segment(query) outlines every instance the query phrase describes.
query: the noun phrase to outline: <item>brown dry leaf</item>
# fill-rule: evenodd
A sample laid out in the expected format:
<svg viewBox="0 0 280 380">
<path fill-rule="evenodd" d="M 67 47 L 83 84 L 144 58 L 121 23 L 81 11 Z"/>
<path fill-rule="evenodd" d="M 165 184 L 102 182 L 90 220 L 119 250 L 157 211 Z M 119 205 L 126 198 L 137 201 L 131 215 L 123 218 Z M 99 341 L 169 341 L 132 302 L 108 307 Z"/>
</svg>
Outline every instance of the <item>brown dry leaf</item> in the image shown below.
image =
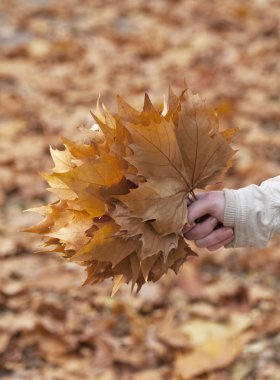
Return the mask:
<svg viewBox="0 0 280 380">
<path fill-rule="evenodd" d="M 178 128 L 176 130 L 176 136 L 184 164 L 186 175 L 186 179 L 192 190 L 199 188 L 203 188 L 207 185 L 217 182 L 221 175 L 231 164 L 231 159 L 234 153 L 230 146 L 226 142 L 231 140 L 236 130 L 233 128 L 223 133 L 219 132 L 219 127 L 217 115 L 208 107 L 200 99 L 198 95 L 193 95 L 189 90 L 187 93 L 187 100 L 182 104 L 182 108 L 179 114 Z M 191 141 L 193 142 L 186 147 L 186 141 Z"/>
<path fill-rule="evenodd" d="M 152 369 L 150 370 L 146 370 L 139 372 L 138 372 L 133 375 L 132 376 L 132 380 L 161 380 L 163 377 L 164 371 L 161 369 Z"/>
<path fill-rule="evenodd" d="M 59 337 L 50 335 L 48 334 L 44 334 L 38 341 L 38 343 L 39 349 L 44 356 L 45 357 L 49 360 L 50 358 L 55 357 L 61 356 L 65 354 L 69 351 L 69 348 Z"/>
<path fill-rule="evenodd" d="M 170 88 L 166 114 L 154 107 L 146 93 L 143 110 L 139 112 L 126 103 L 121 97 L 117 97 L 119 114 L 113 115 L 104 107 L 101 113 L 98 99 L 96 110 L 93 115 L 97 123 L 87 134 L 88 140 L 86 144 L 72 142 L 64 138 L 65 150 L 50 149 L 55 165 L 51 173 L 43 174 L 50 186 L 50 190 L 60 198 L 58 202 L 33 210 L 42 214 L 46 218 L 36 226 L 30 227 L 27 231 L 45 235 L 44 251 L 61 252 L 65 257 L 86 267 L 88 277 L 85 283 L 95 283 L 111 277 L 114 281 L 113 294 L 125 282 L 137 286 L 139 290 L 146 281 L 157 281 L 170 269 L 177 272 L 188 256 L 194 254 L 183 238 L 182 229 L 188 221 L 187 212 L 187 199 L 194 194 L 195 189 L 217 181 L 231 163 L 231 158 L 235 151 L 229 146 L 236 129 L 220 132 L 215 112 L 186 88 L 178 98 Z"/>
<path fill-rule="evenodd" d="M 120 263 L 124 259 L 134 251 L 140 243 L 138 240 L 136 244 L 132 239 L 126 240 L 119 238 L 110 238 L 110 235 L 112 235 L 119 230 L 118 226 L 113 222 L 109 222 L 95 232 L 89 244 L 86 245 L 73 256 L 72 255 L 72 260 L 77 261 L 90 261 L 111 262 L 113 267 Z"/>
<path fill-rule="evenodd" d="M 62 151 L 54 149 L 50 146 L 50 153 L 55 165 L 56 166 L 52 169 L 54 173 L 62 173 L 67 172 L 76 166 L 72 161 L 74 157 L 71 154 L 67 146 L 65 146 L 65 150 Z"/>
<path fill-rule="evenodd" d="M 106 370 L 101 373 L 102 374 L 95 375 L 95 379 L 98 380 L 115 380 L 116 378 L 112 370 Z"/>
<path fill-rule="evenodd" d="M 234 340 L 223 340 L 215 339 L 215 340 L 206 342 L 198 348 L 189 354 L 184 355 L 179 355 L 175 363 L 175 369 L 180 378 L 184 380 L 193 379 L 193 377 L 218 369 L 224 368 L 233 362 L 240 353 L 242 349 L 242 345 L 238 339 Z"/>
<path fill-rule="evenodd" d="M 4 353 L 9 343 L 11 338 L 11 334 L 10 334 L 6 332 L 0 331 L 0 355 Z"/>
<path fill-rule="evenodd" d="M 235 315 L 230 322 L 225 324 L 199 319 L 194 319 L 182 327 L 182 332 L 187 334 L 193 347 L 192 351 L 182 354 L 178 354 L 175 363 L 175 368 L 178 375 L 184 380 L 191 379 L 195 376 L 218 369 L 225 368 L 234 361 L 241 352 L 244 345 L 252 337 L 245 333 L 242 335 L 243 331 L 247 329 L 250 325 L 250 321 L 245 317 L 241 315 Z"/>
</svg>

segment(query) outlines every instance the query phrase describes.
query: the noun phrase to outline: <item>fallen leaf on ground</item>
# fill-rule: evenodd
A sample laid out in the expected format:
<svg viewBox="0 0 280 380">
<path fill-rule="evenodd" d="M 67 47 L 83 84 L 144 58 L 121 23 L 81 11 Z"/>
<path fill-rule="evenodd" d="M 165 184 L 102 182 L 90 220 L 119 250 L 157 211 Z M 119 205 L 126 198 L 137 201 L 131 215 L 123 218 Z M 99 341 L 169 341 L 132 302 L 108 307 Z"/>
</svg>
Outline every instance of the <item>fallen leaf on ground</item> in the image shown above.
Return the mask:
<svg viewBox="0 0 280 380">
<path fill-rule="evenodd" d="M 250 325 L 250 321 L 241 315 L 236 315 L 230 323 L 221 323 L 198 319 L 194 319 L 181 328 L 182 332 L 189 337 L 190 343 L 193 347 L 191 351 L 182 354 L 178 354 L 175 363 L 176 372 L 184 379 L 191 379 L 196 376 L 218 369 L 225 368 L 234 361 L 241 352 L 244 345 L 251 336 L 247 335 L 242 336 L 243 331 Z"/>
</svg>

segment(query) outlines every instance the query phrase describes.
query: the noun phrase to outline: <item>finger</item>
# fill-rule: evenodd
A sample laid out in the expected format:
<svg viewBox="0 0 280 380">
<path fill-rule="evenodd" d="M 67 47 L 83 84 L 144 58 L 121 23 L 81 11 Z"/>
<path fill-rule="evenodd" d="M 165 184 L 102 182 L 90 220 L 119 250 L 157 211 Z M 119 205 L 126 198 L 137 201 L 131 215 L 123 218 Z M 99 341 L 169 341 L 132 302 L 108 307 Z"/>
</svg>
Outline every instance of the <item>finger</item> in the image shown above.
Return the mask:
<svg viewBox="0 0 280 380">
<path fill-rule="evenodd" d="M 199 196 L 199 201 L 196 201 L 191 204 L 188 208 L 188 219 L 189 223 L 193 223 L 196 219 L 208 214 L 208 213 L 212 214 L 211 213 L 213 206 L 211 202 L 207 199 L 206 194 L 203 196 Z"/>
<path fill-rule="evenodd" d="M 226 239 L 218 244 L 208 247 L 206 248 L 210 251 L 214 251 L 217 250 L 222 247 L 226 246 L 228 244 L 234 239 L 234 235 L 230 237 L 231 238 Z"/>
<path fill-rule="evenodd" d="M 196 223 L 191 223 L 193 224 L 185 224 L 184 228 L 183 228 L 182 232 L 184 236 L 196 226 Z"/>
<path fill-rule="evenodd" d="M 196 240 L 196 245 L 201 248 L 204 247 L 210 247 L 220 243 L 225 240 L 231 238 L 229 237 L 233 237 L 233 229 L 228 227 L 223 227 L 214 231 L 207 236 L 201 239 Z"/>
<path fill-rule="evenodd" d="M 203 238 L 207 236 L 214 230 L 217 225 L 219 221 L 214 217 L 210 216 L 204 222 L 196 224 L 193 228 L 185 232 L 184 235 L 188 240 L 198 240 Z"/>
</svg>

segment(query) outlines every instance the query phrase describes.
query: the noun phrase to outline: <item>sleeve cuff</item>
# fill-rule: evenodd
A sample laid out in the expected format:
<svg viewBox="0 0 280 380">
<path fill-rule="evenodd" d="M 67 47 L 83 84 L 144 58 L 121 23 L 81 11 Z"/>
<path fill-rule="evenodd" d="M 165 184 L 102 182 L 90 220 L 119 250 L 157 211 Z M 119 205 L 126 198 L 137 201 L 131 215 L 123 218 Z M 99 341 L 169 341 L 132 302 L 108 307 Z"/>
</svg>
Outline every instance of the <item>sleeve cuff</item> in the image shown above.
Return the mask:
<svg viewBox="0 0 280 380">
<path fill-rule="evenodd" d="M 234 227 L 235 222 L 236 218 L 236 209 L 237 211 L 236 204 L 236 198 L 233 190 L 225 189 L 222 191 L 224 192 L 225 200 L 224 220 L 223 222 L 224 226 L 233 227 Z"/>
<path fill-rule="evenodd" d="M 236 248 L 241 247 L 251 246 L 248 236 L 248 208 L 247 189 L 245 188 L 237 190 L 229 189 L 224 189 L 225 200 L 224 221 L 224 226 L 230 227 L 234 227 L 234 240 L 227 246 Z"/>
<path fill-rule="evenodd" d="M 224 226 L 233 227 L 234 229 L 234 239 L 230 244 L 231 247 L 248 247 L 252 246 L 257 247 L 263 247 L 266 245 L 268 238 L 268 228 L 265 216 L 265 211 L 267 208 L 264 203 L 265 198 L 258 186 L 254 185 L 250 185 L 250 186 L 236 190 L 230 189 L 224 189 L 225 200 L 224 221 Z"/>
</svg>

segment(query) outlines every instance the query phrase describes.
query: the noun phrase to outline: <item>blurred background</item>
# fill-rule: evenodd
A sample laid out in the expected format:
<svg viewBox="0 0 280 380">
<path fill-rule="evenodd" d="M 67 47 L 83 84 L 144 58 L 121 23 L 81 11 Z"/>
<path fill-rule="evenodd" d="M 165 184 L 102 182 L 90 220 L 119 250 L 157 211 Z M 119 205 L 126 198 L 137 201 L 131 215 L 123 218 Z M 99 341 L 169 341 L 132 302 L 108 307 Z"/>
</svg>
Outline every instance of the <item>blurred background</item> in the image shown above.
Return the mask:
<svg viewBox="0 0 280 380">
<path fill-rule="evenodd" d="M 59 1 L 49 0 L 0 0 L 0 379 L 57 380 L 63 379 L 126 380 L 223 380 L 280 379 L 280 238 L 274 238 L 266 249 L 224 249 L 214 253 L 199 250 L 199 258 L 191 258 L 184 266 L 179 276 L 170 273 L 158 283 L 145 285 L 137 297 L 124 287 L 114 298 L 110 298 L 111 282 L 81 288 L 85 275 L 80 268 L 54 255 L 42 255 L 33 253 L 40 242 L 38 238 L 17 231 L 36 222 L 38 217 L 22 210 L 55 200 L 45 189 L 46 185 L 37 173 L 52 167 L 48 146 L 61 147 L 61 134 L 76 141 L 81 138 L 77 127 L 94 123 L 89 113 L 94 107 L 99 94 L 110 111 L 116 110 L 115 95 L 120 94 L 137 108 L 141 109 L 144 92 L 148 92 L 153 101 L 160 103 L 170 83 L 178 94 L 183 87 L 185 78 L 191 91 L 198 93 L 218 111 L 221 128 L 234 127 L 241 128 L 235 143 L 239 150 L 234 164 L 221 187 L 239 188 L 280 174 L 279 98 L 280 94 L 280 46 L 279 41 L 280 5 L 278 0 L 215 0 L 211 1 L 179 0 L 78 0 Z"/>
</svg>

